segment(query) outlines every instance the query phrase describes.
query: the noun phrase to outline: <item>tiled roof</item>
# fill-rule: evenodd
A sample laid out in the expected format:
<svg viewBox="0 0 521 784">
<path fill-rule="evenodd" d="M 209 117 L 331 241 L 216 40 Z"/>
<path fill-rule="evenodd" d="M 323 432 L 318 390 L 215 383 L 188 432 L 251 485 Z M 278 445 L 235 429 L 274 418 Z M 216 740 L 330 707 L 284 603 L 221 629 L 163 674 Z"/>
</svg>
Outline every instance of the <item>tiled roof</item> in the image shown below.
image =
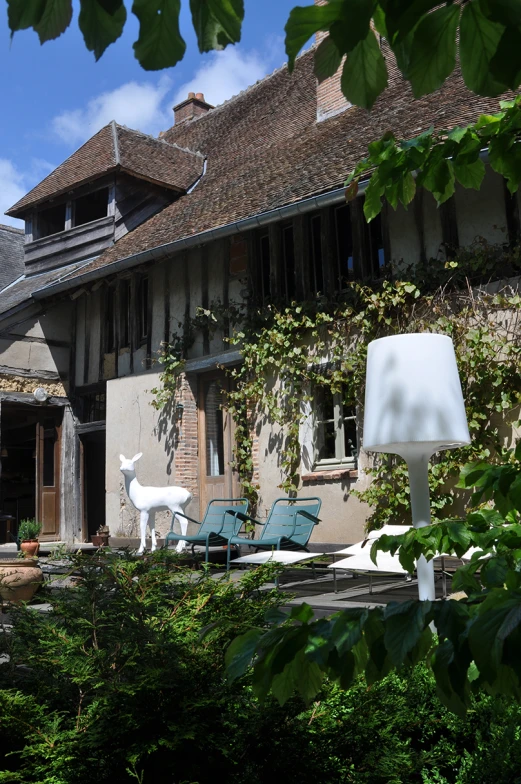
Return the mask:
<svg viewBox="0 0 521 784">
<path fill-rule="evenodd" d="M 24 232 L 17 228 L 10 226 L 0 224 L 0 291 L 9 284 L 24 273 L 24 254 L 23 250 L 24 242 Z"/>
<path fill-rule="evenodd" d="M 10 215 L 20 215 L 28 208 L 68 191 L 72 188 L 112 172 L 121 171 L 182 192 L 186 191 L 198 178 L 202 173 L 204 161 L 203 156 L 161 139 L 156 139 L 112 122 L 97 133 L 26 195 L 6 212 Z"/>
<path fill-rule="evenodd" d="M 468 92 L 458 71 L 435 93 L 416 100 L 396 69 L 391 69 L 390 86 L 378 100 L 371 112 L 355 107 L 322 122 L 316 123 L 316 82 L 313 72 L 313 50 L 299 57 L 293 76 L 284 67 L 226 103 L 203 116 L 173 127 L 162 137 L 169 142 L 201 152 L 207 157 L 207 171 L 193 191 L 185 195 L 127 235 L 81 271 L 89 272 L 140 252 L 296 202 L 341 186 L 349 172 L 367 152 L 367 144 L 391 129 L 400 138 L 412 137 L 431 126 L 439 129 L 473 122 L 482 112 L 498 111 L 498 99 L 483 98 Z"/>
<path fill-rule="evenodd" d="M 79 271 L 85 266 L 85 261 L 79 261 L 62 268 L 44 272 L 30 276 L 24 276 L 22 271 L 22 277 L 3 291 L 0 290 L 0 320 L 2 315 L 16 307 L 24 304 L 26 305 L 34 302 L 31 298 L 32 293 L 36 290 L 58 282 Z"/>
</svg>

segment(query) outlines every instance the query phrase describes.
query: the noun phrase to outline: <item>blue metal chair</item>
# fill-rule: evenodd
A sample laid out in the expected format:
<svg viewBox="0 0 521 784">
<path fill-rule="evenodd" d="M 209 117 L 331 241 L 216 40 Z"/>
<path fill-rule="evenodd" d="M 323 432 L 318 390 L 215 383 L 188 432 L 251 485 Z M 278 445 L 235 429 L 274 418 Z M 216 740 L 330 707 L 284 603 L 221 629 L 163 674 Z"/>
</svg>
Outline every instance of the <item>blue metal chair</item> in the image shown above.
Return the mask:
<svg viewBox="0 0 521 784">
<path fill-rule="evenodd" d="M 169 540 L 178 541 L 186 541 L 192 544 L 192 554 L 196 544 L 206 544 L 206 563 L 209 559 L 209 546 L 226 545 L 230 537 L 239 532 L 243 521 L 235 515 L 248 513 L 249 501 L 244 498 L 233 498 L 231 499 L 212 499 L 208 504 L 202 522 L 178 512 L 176 516 L 182 516 L 187 520 L 201 526 L 196 534 L 184 536 L 173 532 L 174 518 L 172 518 L 171 527 L 165 538 L 164 547 L 168 547 Z"/>
<path fill-rule="evenodd" d="M 242 523 L 251 523 L 264 526 L 259 539 L 251 539 L 235 534 L 228 539 L 227 556 L 227 570 L 229 570 L 231 550 L 232 545 L 243 545 L 259 549 L 275 550 L 303 550 L 308 551 L 307 545 L 315 525 L 319 523 L 318 513 L 321 507 L 321 499 L 314 497 L 297 499 L 286 497 L 278 499 L 273 503 L 265 524 L 240 511 L 233 512 L 236 519 Z"/>
</svg>

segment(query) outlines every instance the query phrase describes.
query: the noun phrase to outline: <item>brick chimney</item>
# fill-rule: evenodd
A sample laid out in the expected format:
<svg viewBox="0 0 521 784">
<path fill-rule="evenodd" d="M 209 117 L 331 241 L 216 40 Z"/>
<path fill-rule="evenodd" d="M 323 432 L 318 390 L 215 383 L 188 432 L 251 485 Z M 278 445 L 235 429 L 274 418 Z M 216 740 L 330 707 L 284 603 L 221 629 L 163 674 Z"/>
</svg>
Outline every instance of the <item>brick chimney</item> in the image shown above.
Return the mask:
<svg viewBox="0 0 521 784">
<path fill-rule="evenodd" d="M 174 115 L 174 121 L 176 125 L 196 118 L 205 114 L 214 107 L 204 101 L 204 94 L 198 93 L 190 92 L 187 99 L 173 107 Z"/>
<path fill-rule="evenodd" d="M 340 81 L 343 65 L 345 61 L 344 59 L 339 69 L 333 76 L 328 78 L 321 83 L 317 85 L 317 122 L 323 121 L 344 111 L 352 106 L 344 97 L 341 90 Z M 329 34 L 325 32 L 320 31 L 316 33 L 315 40 L 317 46 Z M 314 0 L 316 5 L 322 5 L 326 4 L 327 0 Z"/>
</svg>

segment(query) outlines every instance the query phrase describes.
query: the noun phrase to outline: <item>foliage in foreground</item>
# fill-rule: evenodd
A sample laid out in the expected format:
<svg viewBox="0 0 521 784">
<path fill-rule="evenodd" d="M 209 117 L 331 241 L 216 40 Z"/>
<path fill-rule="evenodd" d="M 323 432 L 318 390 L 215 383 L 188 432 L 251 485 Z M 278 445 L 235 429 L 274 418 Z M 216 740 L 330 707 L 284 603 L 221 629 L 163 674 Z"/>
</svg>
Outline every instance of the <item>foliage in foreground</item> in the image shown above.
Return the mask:
<svg viewBox="0 0 521 784">
<path fill-rule="evenodd" d="M 391 603 L 384 608 L 355 608 L 342 611 L 327 619 L 313 620 L 313 611 L 306 603 L 295 609 L 290 623 L 280 612 L 270 631 L 255 626 L 233 642 L 227 652 L 228 671 L 232 678 L 241 676 L 253 662 L 253 688 L 261 700 L 271 691 L 282 705 L 296 691 L 309 701 L 318 693 L 326 675 L 348 689 L 358 675 L 363 674 L 369 684 L 374 684 L 391 672 L 427 661 L 432 669 L 439 698 L 452 712 L 463 716 L 472 705 L 472 694 L 484 691 L 492 695 L 503 695 L 521 701 L 521 496 L 521 441 L 503 466 L 490 466 L 484 463 L 466 466 L 461 478 L 462 487 L 477 487 L 473 501 L 493 500 L 494 508 L 486 507 L 470 513 L 465 521 L 448 521 L 416 530 L 401 537 L 383 537 L 373 545 L 372 553 L 375 558 L 379 549 L 395 552 L 400 548 L 400 560 L 412 572 L 415 560 L 422 554 L 430 561 L 436 553 L 453 554 L 460 558 L 471 546 L 476 548 L 469 564 L 459 569 L 453 578 L 453 589 L 465 591 L 466 601 L 414 601 Z"/>
<path fill-rule="evenodd" d="M 238 585 L 191 573 L 161 553 L 144 561 L 105 555 L 94 561 L 78 558 L 75 566 L 84 579 L 75 589 L 52 592 L 53 613 L 39 614 L 29 608 L 17 612 L 13 634 L 3 638 L 12 660 L 0 666 L 0 783 L 5 784 L 89 784 L 94 780 L 122 784 L 209 784 L 218 780 L 238 784 L 261 784 L 274 781 L 338 784 L 512 784 L 521 768 L 520 709 L 516 704 L 482 694 L 473 697 L 471 713 L 463 719 L 450 714 L 437 700 L 433 676 L 423 664 L 370 685 L 360 676 L 347 692 L 326 680 L 316 700 L 307 708 L 300 698 L 289 699 L 283 707 L 270 698 L 260 705 L 251 688 L 249 674 L 230 685 L 224 674 L 224 650 L 231 636 L 245 628 L 249 620 L 258 623 L 276 613 L 282 597 L 276 592 L 259 593 L 257 589 L 271 572 L 263 570 L 248 574 Z"/>
<path fill-rule="evenodd" d="M 510 89 L 516 89 L 521 80 L 521 9 L 517 0 L 468 0 L 464 3 L 399 0 L 331 0 L 324 4 L 310 4 L 292 9 L 286 24 L 286 50 L 291 70 L 299 51 L 315 33 L 322 31 L 327 34 L 315 53 L 315 72 L 320 82 L 341 70 L 341 90 L 351 103 L 370 109 L 387 84 L 387 65 L 376 35 L 386 38 L 402 74 L 411 85 L 416 98 L 437 90 L 454 70 L 458 53 L 463 77 L 468 88 L 479 95 L 496 96 Z M 133 45 L 136 58 L 144 69 L 156 70 L 176 65 L 184 56 L 186 45 L 178 28 L 182 0 L 133 0 L 131 11 L 139 20 L 139 38 Z M 200 53 L 222 48 L 240 41 L 245 0 L 190 0 L 190 11 Z M 73 13 L 73 0 L 7 0 L 10 33 L 32 27 L 42 43 L 58 37 L 69 27 Z M 107 47 L 121 36 L 128 17 L 124 0 L 80 0 L 79 26 L 87 48 L 99 59 Z"/>
</svg>

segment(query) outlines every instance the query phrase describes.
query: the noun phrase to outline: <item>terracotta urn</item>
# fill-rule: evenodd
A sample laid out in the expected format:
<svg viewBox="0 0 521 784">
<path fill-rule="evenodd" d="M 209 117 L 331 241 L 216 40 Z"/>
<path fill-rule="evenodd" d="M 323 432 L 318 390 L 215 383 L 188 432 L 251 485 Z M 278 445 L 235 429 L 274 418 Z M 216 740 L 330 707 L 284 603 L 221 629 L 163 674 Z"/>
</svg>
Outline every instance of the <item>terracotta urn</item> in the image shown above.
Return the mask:
<svg viewBox="0 0 521 784">
<path fill-rule="evenodd" d="M 22 540 L 20 544 L 20 548 L 26 558 L 33 558 L 37 557 L 39 550 L 39 541 L 36 539 L 29 539 L 25 540 Z"/>
<path fill-rule="evenodd" d="M 110 534 L 108 533 L 99 533 L 91 536 L 91 542 L 94 546 L 99 547 L 107 547 L 109 543 L 109 538 Z"/>
<path fill-rule="evenodd" d="M 36 559 L 23 558 L 25 559 L 0 559 L 0 596 L 2 600 L 16 603 L 31 600 L 43 581 L 43 574 Z"/>
</svg>

